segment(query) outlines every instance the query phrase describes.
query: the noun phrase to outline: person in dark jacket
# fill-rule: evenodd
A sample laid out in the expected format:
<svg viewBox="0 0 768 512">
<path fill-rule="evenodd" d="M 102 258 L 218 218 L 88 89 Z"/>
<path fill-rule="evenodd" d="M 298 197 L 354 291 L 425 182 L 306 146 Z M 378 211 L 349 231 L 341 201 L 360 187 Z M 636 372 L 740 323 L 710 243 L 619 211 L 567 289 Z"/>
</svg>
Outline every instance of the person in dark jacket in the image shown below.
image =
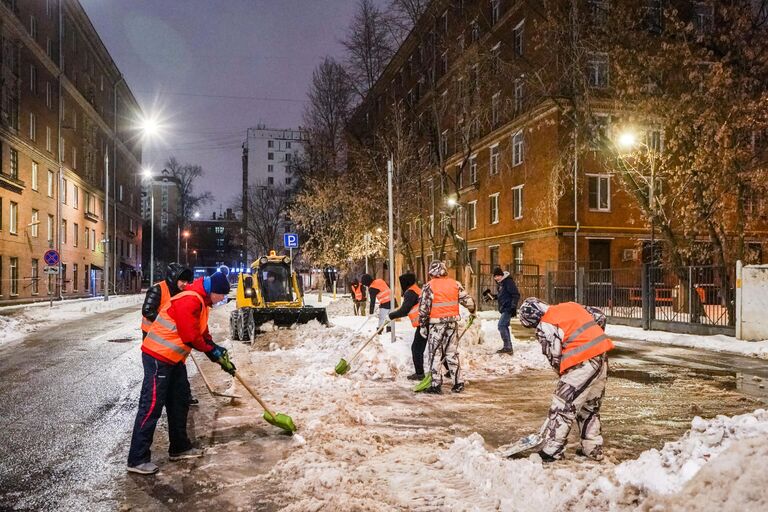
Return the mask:
<svg viewBox="0 0 768 512">
<path fill-rule="evenodd" d="M 183 291 L 193 280 L 193 274 L 191 270 L 176 262 L 172 262 L 167 267 L 165 279 L 149 287 L 146 294 L 142 309 L 142 341 L 150 330 L 151 325 L 157 317 L 162 307 L 173 297 Z M 196 405 L 200 402 L 191 395 L 191 387 L 188 385 L 190 392 L 188 399 L 190 405 Z"/>
<path fill-rule="evenodd" d="M 498 327 L 503 343 L 503 347 L 496 353 L 505 354 L 513 354 L 513 349 L 511 341 L 510 324 L 511 318 L 516 316 L 517 312 L 517 307 L 520 297 L 518 289 L 513 279 L 510 274 L 498 267 L 494 269 L 493 277 L 498 286 L 498 292 L 496 297 L 498 302 L 498 308 L 501 315 L 498 322 Z"/>
<path fill-rule="evenodd" d="M 427 343 L 427 339 L 420 333 L 418 317 L 418 306 L 421 294 L 421 290 L 417 283 L 415 274 L 406 272 L 399 277 L 400 286 L 403 291 L 403 299 L 402 306 L 398 309 L 389 313 L 388 318 L 394 320 L 399 318 L 408 317 L 415 328 L 414 338 L 411 347 L 415 373 L 408 376 L 408 380 L 416 380 L 421 381 L 424 377 L 424 353 Z"/>
</svg>

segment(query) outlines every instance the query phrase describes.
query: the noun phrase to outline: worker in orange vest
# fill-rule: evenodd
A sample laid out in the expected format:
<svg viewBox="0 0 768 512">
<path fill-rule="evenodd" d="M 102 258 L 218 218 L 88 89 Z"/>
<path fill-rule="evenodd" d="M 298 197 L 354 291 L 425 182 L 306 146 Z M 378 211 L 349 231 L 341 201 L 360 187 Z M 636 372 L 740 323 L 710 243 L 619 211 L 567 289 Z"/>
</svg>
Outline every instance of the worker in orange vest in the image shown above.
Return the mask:
<svg viewBox="0 0 768 512">
<path fill-rule="evenodd" d="M 186 359 L 193 348 L 203 352 L 226 371 L 234 376 L 235 367 L 225 349 L 214 343 L 208 329 L 209 307 L 224 303 L 230 288 L 227 276 L 228 269 L 223 267 L 210 276 L 197 279 L 182 292 L 172 297 L 159 313 L 141 345 L 144 376 L 137 415 L 135 420 L 128 459 L 127 471 L 146 475 L 158 472 L 158 466 L 151 461 L 151 446 L 156 425 L 165 407 L 168 421 L 169 457 L 171 461 L 202 456 L 202 451 L 193 446 L 187 434 L 187 425 L 189 385 L 186 370 Z"/>
<path fill-rule="evenodd" d="M 354 315 L 364 315 L 365 298 L 363 285 L 359 282 L 357 278 L 354 278 L 350 285 L 350 290 L 354 308 Z"/>
<path fill-rule="evenodd" d="M 460 283 L 447 276 L 447 269 L 443 261 L 434 261 L 430 264 L 428 274 L 432 279 L 423 287 L 419 305 L 419 329 L 427 341 L 429 356 L 428 360 L 433 384 L 423 392 L 438 394 L 442 393 L 442 379 L 441 366 L 443 362 L 447 363 L 450 373 L 454 380 L 452 391 L 458 394 L 465 389 L 459 360 L 457 331 L 460 318 L 459 305 L 464 305 L 473 315 L 476 307 L 473 298 L 466 293 Z"/>
<path fill-rule="evenodd" d="M 374 280 L 369 274 L 364 274 L 361 278 L 361 283 L 369 289 L 370 305 L 369 314 L 373 315 L 376 302 L 379 306 L 379 317 L 378 328 L 381 328 L 385 323 L 391 310 L 391 302 L 392 298 L 390 288 L 384 280 L 378 278 Z M 391 330 L 388 326 L 387 333 Z"/>
<path fill-rule="evenodd" d="M 388 316 L 391 321 L 400 318 L 408 317 L 415 330 L 414 336 L 411 347 L 415 373 L 408 376 L 408 380 L 416 380 L 421 381 L 424 377 L 424 353 L 427 342 L 426 338 L 421 334 L 419 327 L 419 315 L 418 310 L 420 297 L 422 292 L 416 281 L 416 277 L 414 273 L 407 272 L 399 276 L 400 287 L 403 292 L 403 302 L 399 309 L 390 312 Z"/>
<path fill-rule="evenodd" d="M 524 301 L 518 311 L 520 322 L 524 327 L 536 328 L 536 336 L 542 347 L 543 353 L 560 376 L 542 435 L 543 441 L 539 447 L 539 454 L 545 462 L 561 459 L 573 421 L 578 421 L 581 440 L 580 454 L 598 461 L 603 459 L 603 439 L 601 435 L 600 408 L 606 387 L 608 363 L 607 352 L 614 348 L 614 344 L 605 334 L 606 317 L 600 309 L 585 306 L 572 302 L 550 305 L 532 296 Z"/>
</svg>

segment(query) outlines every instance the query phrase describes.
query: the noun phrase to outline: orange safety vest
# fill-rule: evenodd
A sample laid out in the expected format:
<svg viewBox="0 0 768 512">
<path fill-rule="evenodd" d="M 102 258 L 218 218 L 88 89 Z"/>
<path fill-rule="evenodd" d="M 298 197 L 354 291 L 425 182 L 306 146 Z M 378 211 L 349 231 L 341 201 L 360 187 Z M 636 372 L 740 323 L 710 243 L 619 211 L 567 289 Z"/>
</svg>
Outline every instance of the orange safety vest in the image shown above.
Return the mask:
<svg viewBox="0 0 768 512">
<path fill-rule="evenodd" d="M 376 298 L 380 305 L 391 301 L 391 294 L 389 286 L 381 279 L 376 279 L 371 283 L 370 287 L 379 290 Z"/>
<path fill-rule="evenodd" d="M 420 298 L 422 291 L 420 287 L 416 283 L 407 289 L 416 293 L 419 298 L 416 303 L 410 311 L 408 315 L 413 327 L 419 327 L 419 306 Z"/>
<path fill-rule="evenodd" d="M 359 301 L 363 300 L 362 287 L 361 283 L 357 285 L 350 285 L 354 300 Z"/>
<path fill-rule="evenodd" d="M 454 317 L 460 316 L 459 305 L 459 285 L 457 281 L 448 277 L 434 278 L 428 282 L 433 293 L 432 305 L 430 313 L 430 319 L 436 319 Z"/>
<path fill-rule="evenodd" d="M 161 291 L 161 300 L 158 312 L 166 305 L 171 298 L 170 291 L 167 282 L 164 280 L 154 284 L 159 286 Z M 148 333 L 152 325 L 152 321 L 142 315 L 141 329 L 144 333 Z"/>
<path fill-rule="evenodd" d="M 606 352 L 614 348 L 614 344 L 607 336 L 602 328 L 595 322 L 594 318 L 582 305 L 571 302 L 551 306 L 543 316 L 542 321 L 554 325 L 563 330 L 563 352 L 560 367 L 560 374 L 564 373 L 567 369 Z"/>
<path fill-rule="evenodd" d="M 143 341 L 142 346 L 154 353 L 174 363 L 183 363 L 192 350 L 191 346 L 184 343 L 177 331 L 176 321 L 167 313 L 174 301 L 187 296 L 194 296 L 199 300 L 202 306 L 199 328 L 201 333 L 207 328 L 209 309 L 206 305 L 204 299 L 197 293 L 193 291 L 184 291 L 171 298 L 161 310 Z"/>
</svg>

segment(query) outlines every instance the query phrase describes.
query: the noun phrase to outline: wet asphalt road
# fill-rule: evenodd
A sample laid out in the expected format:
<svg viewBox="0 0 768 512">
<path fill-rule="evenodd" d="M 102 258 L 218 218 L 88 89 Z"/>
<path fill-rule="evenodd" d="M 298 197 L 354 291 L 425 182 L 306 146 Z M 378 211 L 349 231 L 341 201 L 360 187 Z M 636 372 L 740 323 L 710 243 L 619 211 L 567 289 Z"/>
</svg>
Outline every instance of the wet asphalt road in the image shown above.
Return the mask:
<svg viewBox="0 0 768 512">
<path fill-rule="evenodd" d="M 122 457 L 130 430 L 141 379 L 141 369 L 137 362 L 140 334 L 138 327 L 138 308 L 134 306 L 95 315 L 87 320 L 73 321 L 29 335 L 25 341 L 0 348 L 0 480 L 0 510 L 113 510 L 117 508 L 113 496 L 115 476 L 123 476 L 124 468 L 114 463 L 115 456 Z"/>
<path fill-rule="evenodd" d="M 92 316 L 86 321 L 73 321 L 29 335 L 26 340 L 0 348 L 0 510 L 119 510 L 124 502 L 120 496 L 126 486 L 124 462 L 141 380 L 139 353 L 138 307 L 134 306 Z M 650 389 L 658 389 L 658 397 L 663 403 L 668 401 L 676 373 L 687 374 L 686 382 L 714 381 L 716 385 L 702 388 L 702 413 L 737 413 L 734 408 L 755 409 L 754 403 L 737 403 L 730 410 L 713 395 L 712 390 L 722 389 L 761 399 L 768 397 L 764 385 L 768 378 L 768 365 L 764 360 L 622 340 L 612 355 L 612 377 L 625 381 L 614 406 L 605 409 L 617 411 L 611 419 L 615 425 L 636 423 L 645 410 Z M 683 393 L 679 403 L 673 401 L 655 408 L 654 414 L 664 420 L 654 427 L 654 434 L 664 439 L 688 425 L 693 412 L 681 407 L 688 396 Z M 502 380 L 477 384 L 479 402 L 504 398 L 502 387 L 509 388 L 509 382 Z M 635 388 L 641 394 L 633 407 L 628 406 Z M 552 376 L 541 374 L 524 379 L 552 380 Z M 533 410 L 529 413 L 537 422 L 543 411 Z M 182 506 L 184 496 L 173 495 L 178 506 Z M 490 440 L 499 432 L 482 432 Z M 666 423 L 673 419 L 676 423 L 666 432 Z M 194 505 L 196 497 L 189 495 L 187 504 Z M 628 435 L 625 444 L 631 447 L 632 440 Z M 482 430 L 481 425 L 467 425 Z M 648 447 L 638 445 L 635 451 Z"/>
</svg>

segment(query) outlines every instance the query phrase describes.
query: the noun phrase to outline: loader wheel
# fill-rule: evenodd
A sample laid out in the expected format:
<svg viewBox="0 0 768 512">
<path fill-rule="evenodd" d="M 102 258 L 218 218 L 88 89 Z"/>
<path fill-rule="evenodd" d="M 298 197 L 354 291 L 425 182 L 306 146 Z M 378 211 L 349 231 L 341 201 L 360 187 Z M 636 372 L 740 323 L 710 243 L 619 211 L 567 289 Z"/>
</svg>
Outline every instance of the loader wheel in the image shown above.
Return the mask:
<svg viewBox="0 0 768 512">
<path fill-rule="evenodd" d="M 237 327 L 239 335 L 239 341 L 248 341 L 247 337 L 247 333 L 244 325 L 247 317 L 251 314 L 246 310 L 241 310 L 238 319 Z"/>
<path fill-rule="evenodd" d="M 231 339 L 237 341 L 241 339 L 240 334 L 239 325 L 239 321 L 240 313 L 237 309 L 231 313 L 230 318 L 230 335 Z"/>
<path fill-rule="evenodd" d="M 252 314 L 245 315 L 244 327 L 245 335 L 243 339 L 244 341 L 248 341 L 253 342 L 256 336 L 256 331 L 257 331 L 255 323 Z"/>
</svg>

